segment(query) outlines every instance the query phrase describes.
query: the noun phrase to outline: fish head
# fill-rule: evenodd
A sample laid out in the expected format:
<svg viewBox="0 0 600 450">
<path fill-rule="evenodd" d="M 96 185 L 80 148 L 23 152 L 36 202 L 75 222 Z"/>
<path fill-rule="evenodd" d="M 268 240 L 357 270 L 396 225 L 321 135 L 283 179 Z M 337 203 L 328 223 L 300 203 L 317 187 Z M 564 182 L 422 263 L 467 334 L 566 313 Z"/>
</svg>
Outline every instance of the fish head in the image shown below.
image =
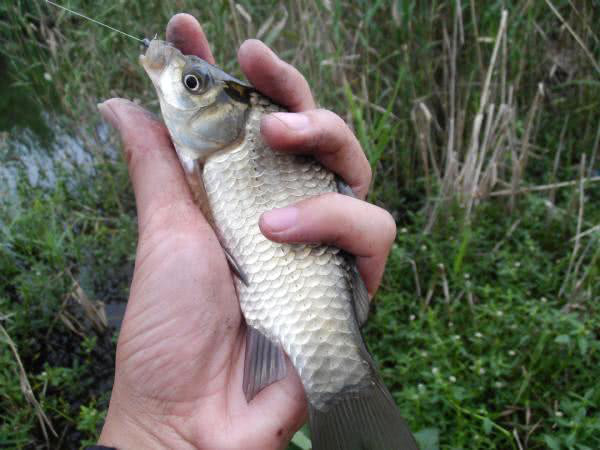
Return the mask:
<svg viewBox="0 0 600 450">
<path fill-rule="evenodd" d="M 210 155 L 238 143 L 243 137 L 250 104 L 250 94 L 254 91 L 252 87 L 231 76 L 217 67 L 193 55 L 184 55 L 170 43 L 154 39 L 150 43 L 145 53 L 140 56 L 140 61 L 150 78 L 156 90 L 160 103 L 163 118 L 179 154 L 187 159 L 204 161 Z"/>
</svg>

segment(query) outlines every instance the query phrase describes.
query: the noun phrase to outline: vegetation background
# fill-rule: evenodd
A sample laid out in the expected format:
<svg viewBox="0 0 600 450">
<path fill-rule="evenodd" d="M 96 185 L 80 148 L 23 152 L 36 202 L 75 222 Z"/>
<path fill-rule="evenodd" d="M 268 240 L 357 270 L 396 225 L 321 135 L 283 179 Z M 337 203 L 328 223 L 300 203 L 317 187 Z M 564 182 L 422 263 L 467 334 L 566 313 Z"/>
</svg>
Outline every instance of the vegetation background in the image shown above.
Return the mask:
<svg viewBox="0 0 600 450">
<path fill-rule="evenodd" d="M 305 74 L 320 104 L 339 113 L 354 128 L 375 172 L 370 200 L 392 211 L 398 223 L 398 236 L 366 332 L 367 341 L 404 416 L 416 432 L 423 448 L 600 449 L 600 157 L 598 153 L 600 134 L 600 3 L 596 0 L 435 1 L 352 1 L 344 0 L 173 2 L 65 0 L 60 3 L 139 37 L 161 35 L 171 14 L 185 10 L 200 18 L 218 61 L 228 71 L 240 76 L 234 53 L 243 38 L 259 37 Z M 77 448 L 95 441 L 103 421 L 111 388 L 118 320 L 127 298 L 136 241 L 134 200 L 115 139 L 101 122 L 95 104 L 111 96 L 129 97 L 156 111 L 158 107 L 154 91 L 137 63 L 138 43 L 36 0 L 14 1 L 0 4 L 0 42 L 2 85 L 0 96 L 0 196 L 0 448 Z M 290 448 L 311 448 L 305 432 L 296 435 Z M 76 146 L 75 156 L 63 150 Z"/>
</svg>

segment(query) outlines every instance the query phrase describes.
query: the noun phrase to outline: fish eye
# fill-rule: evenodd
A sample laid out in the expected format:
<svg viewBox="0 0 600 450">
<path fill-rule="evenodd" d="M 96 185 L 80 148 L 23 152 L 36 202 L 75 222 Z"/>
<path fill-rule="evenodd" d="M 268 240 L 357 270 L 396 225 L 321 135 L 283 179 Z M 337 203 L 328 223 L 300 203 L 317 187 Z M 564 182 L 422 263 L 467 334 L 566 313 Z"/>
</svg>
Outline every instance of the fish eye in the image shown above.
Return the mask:
<svg viewBox="0 0 600 450">
<path fill-rule="evenodd" d="M 183 82 L 185 86 L 189 91 L 196 92 L 200 89 L 201 84 L 199 79 L 198 78 L 195 74 L 188 74 L 184 76 Z"/>
</svg>

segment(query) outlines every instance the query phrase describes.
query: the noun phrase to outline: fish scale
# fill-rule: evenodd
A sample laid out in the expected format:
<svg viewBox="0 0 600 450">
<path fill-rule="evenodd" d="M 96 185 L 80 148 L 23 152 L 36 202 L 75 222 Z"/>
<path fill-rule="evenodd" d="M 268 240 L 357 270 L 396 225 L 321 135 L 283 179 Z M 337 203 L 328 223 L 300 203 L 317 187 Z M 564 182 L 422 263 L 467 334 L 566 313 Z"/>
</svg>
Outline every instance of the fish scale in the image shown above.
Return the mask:
<svg viewBox="0 0 600 450">
<path fill-rule="evenodd" d="M 247 122 L 245 138 L 238 146 L 208 158 L 203 168 L 203 179 L 214 222 L 224 245 L 248 277 L 248 286 L 236 279 L 236 285 L 243 314 L 248 324 L 274 342 L 281 344 L 299 373 L 310 401 L 316 406 L 322 408 L 330 397 L 343 390 L 362 386 L 368 378 L 369 369 L 361 354 L 360 344 L 355 338 L 358 332 L 352 306 L 352 289 L 348 275 L 348 260 L 337 248 L 321 245 L 287 244 L 276 243 L 265 238 L 258 226 L 260 215 L 266 211 L 287 206 L 302 199 L 337 190 L 335 176 L 311 158 L 273 152 L 263 141 L 258 133 L 260 120 L 265 111 L 260 107 L 252 109 Z"/>
</svg>

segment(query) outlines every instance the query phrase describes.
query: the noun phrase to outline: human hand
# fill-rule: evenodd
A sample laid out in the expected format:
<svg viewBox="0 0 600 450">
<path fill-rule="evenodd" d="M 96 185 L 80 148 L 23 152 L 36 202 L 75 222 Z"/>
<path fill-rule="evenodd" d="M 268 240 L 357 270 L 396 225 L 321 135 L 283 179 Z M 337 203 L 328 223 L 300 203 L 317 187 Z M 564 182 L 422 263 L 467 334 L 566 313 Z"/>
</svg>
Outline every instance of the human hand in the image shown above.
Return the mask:
<svg viewBox="0 0 600 450">
<path fill-rule="evenodd" d="M 138 213 L 139 239 L 130 296 L 118 343 L 115 379 L 109 410 L 99 443 L 120 448 L 205 448 L 258 449 L 283 448 L 306 418 L 306 401 L 301 383 L 294 370 L 288 370 L 288 377 L 264 389 L 248 404 L 242 390 L 245 331 L 230 271 L 217 238 L 195 204 L 165 127 L 148 112 L 123 99 L 112 99 L 99 106 L 101 114 L 120 131 L 135 196 Z M 238 53 L 239 62 L 248 79 L 261 91 L 295 113 L 279 113 L 264 117 L 261 126 L 262 135 L 272 148 L 283 151 L 310 153 L 347 182 L 359 198 L 330 194 L 303 201 L 291 207 L 264 213 L 259 224 L 266 237 L 279 242 L 321 242 L 333 244 L 357 256 L 357 265 L 371 295 L 377 289 L 395 233 L 395 223 L 387 212 L 364 201 L 370 181 L 370 167 L 357 140 L 342 120 L 332 112 L 316 109 L 308 84 L 296 69 L 280 60 L 262 43 L 252 40 L 244 43 Z M 200 25 L 190 15 L 173 16 L 167 28 L 167 38 L 188 54 L 195 54 L 213 63 L 213 58 Z"/>
</svg>

